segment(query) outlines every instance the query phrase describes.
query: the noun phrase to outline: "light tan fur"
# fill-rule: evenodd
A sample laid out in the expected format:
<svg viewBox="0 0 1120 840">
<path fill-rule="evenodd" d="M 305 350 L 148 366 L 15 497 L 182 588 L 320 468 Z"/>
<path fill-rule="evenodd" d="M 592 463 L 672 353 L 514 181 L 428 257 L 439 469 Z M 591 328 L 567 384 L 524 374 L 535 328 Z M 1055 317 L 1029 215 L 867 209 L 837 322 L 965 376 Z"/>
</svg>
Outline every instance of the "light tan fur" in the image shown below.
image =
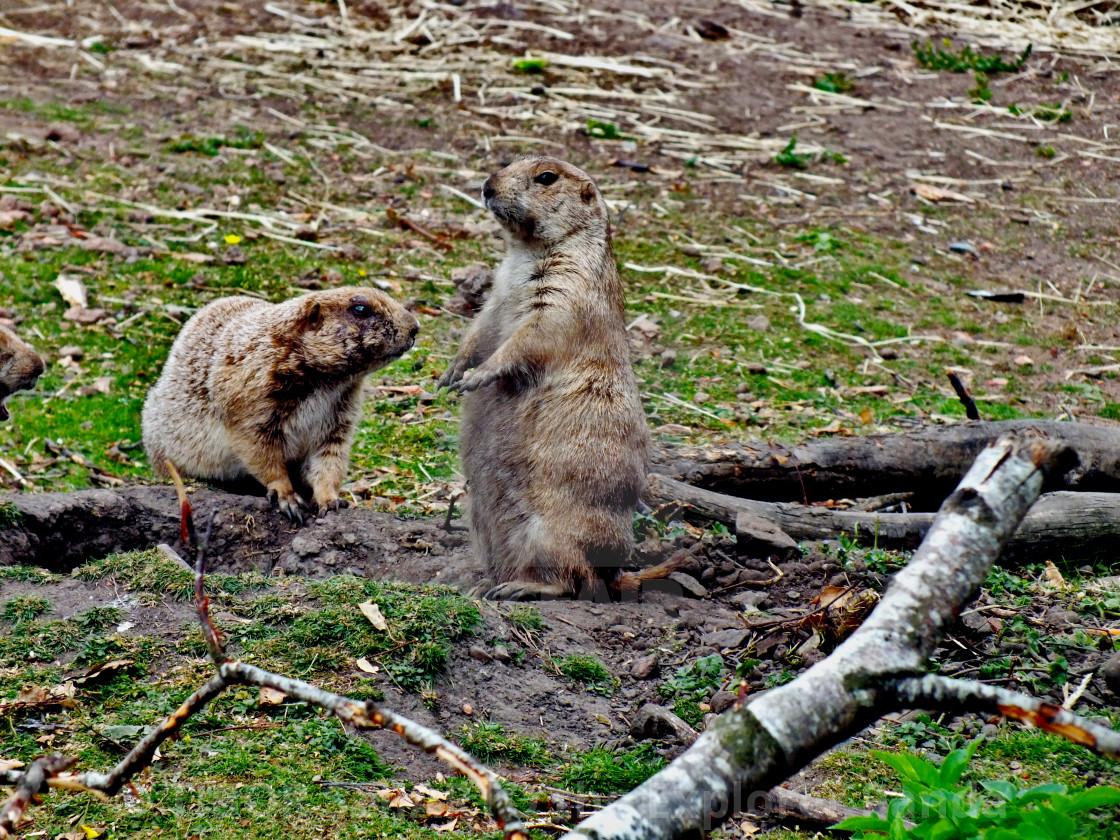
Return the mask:
<svg viewBox="0 0 1120 840">
<path fill-rule="evenodd" d="M 504 227 L 508 252 L 496 271 L 492 292 L 440 382 L 464 393 L 460 433 L 462 463 L 469 487 L 469 514 L 474 547 L 492 574 L 494 586 L 485 595 L 493 599 L 526 599 L 587 593 L 605 581 L 615 589 L 636 588 L 643 576 L 620 573 L 633 548 L 632 517 L 647 474 L 649 434 L 629 356 L 622 287 L 611 245 L 607 208 L 594 182 L 582 170 L 555 158 L 531 157 L 518 160 L 488 179 L 482 192 L 487 206 Z"/>
<path fill-rule="evenodd" d="M 45 369 L 43 360 L 34 349 L 11 330 L 0 324 L 0 421 L 8 420 L 10 415 L 5 403 L 13 392 L 32 388 Z"/>
<path fill-rule="evenodd" d="M 399 357 L 411 347 L 418 327 L 415 317 L 380 291 L 367 288 L 343 288 L 310 293 L 276 305 L 244 296 L 219 299 L 202 308 L 186 323 L 174 343 L 160 378 L 148 394 L 142 414 L 143 437 L 153 471 L 166 476 L 165 460 L 170 460 L 184 476 L 227 481 L 250 477 L 260 482 L 292 521 L 302 521 L 301 507 L 305 504 L 293 485 L 293 476 L 312 491 L 312 504 L 320 510 L 341 506 L 339 494 L 361 410 L 361 385 L 365 375 Z"/>
</svg>

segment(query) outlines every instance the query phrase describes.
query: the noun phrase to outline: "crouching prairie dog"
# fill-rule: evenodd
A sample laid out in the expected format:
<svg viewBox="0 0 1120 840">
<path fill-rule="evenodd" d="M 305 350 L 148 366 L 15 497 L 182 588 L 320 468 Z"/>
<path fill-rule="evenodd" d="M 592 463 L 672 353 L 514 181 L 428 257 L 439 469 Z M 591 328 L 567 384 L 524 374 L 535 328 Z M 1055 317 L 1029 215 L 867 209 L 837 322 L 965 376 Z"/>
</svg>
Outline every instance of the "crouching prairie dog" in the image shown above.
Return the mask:
<svg viewBox="0 0 1120 840">
<path fill-rule="evenodd" d="M 364 376 L 404 354 L 412 345 L 419 325 L 409 312 L 381 292 L 367 288 L 342 288 L 310 293 L 276 305 L 247 297 L 229 297 L 209 303 L 189 320 L 175 340 L 159 380 L 149 392 L 142 413 L 143 440 L 154 472 L 166 476 L 168 459 L 183 475 L 226 482 L 251 477 L 264 486 L 281 511 L 295 522 L 302 522 L 303 499 L 297 493 L 292 479 L 312 490 L 311 503 L 320 511 L 341 506 L 339 495 L 361 407 L 361 387 Z"/>
<path fill-rule="evenodd" d="M 0 324 L 0 421 L 6 421 L 11 417 L 6 405 L 7 398 L 15 391 L 31 389 L 45 369 L 44 362 L 31 345 L 24 341 L 14 332 Z"/>
<path fill-rule="evenodd" d="M 593 591 L 604 580 L 614 590 L 638 588 L 641 580 L 663 577 L 676 567 L 671 563 L 634 573 L 621 572 L 633 551 L 633 514 L 646 480 L 650 436 L 630 361 L 624 318 L 623 291 L 611 245 L 607 208 L 594 182 L 582 170 L 558 159 L 527 156 L 491 176 L 482 188 L 485 204 L 503 226 L 509 249 L 494 276 L 492 291 L 439 383 L 464 393 L 460 430 L 461 458 L 469 489 L 469 511 L 473 545 L 494 578 L 485 598 L 518 600 L 576 595 Z"/>
</svg>

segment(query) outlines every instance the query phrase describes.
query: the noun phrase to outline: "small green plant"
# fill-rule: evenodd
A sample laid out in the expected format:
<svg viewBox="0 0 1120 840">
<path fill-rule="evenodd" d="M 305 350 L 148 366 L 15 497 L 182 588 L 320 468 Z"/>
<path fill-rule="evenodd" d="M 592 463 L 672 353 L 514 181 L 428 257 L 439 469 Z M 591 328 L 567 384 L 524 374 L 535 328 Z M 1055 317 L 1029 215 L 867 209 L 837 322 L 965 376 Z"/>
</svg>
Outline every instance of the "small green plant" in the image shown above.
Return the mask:
<svg viewBox="0 0 1120 840">
<path fill-rule="evenodd" d="M 14 598 L 6 602 L 0 614 L 0 620 L 15 624 L 34 619 L 50 611 L 52 607 L 51 602 L 45 598 L 29 595 Z"/>
<path fill-rule="evenodd" d="M 631 139 L 621 134 L 613 123 L 594 120 L 588 120 L 587 125 L 587 135 L 596 139 L 611 140 L 618 140 Z"/>
<path fill-rule="evenodd" d="M 1000 55 L 985 55 L 974 51 L 970 45 L 966 45 L 958 52 L 951 52 L 952 42 L 946 38 L 940 48 L 929 41 L 924 45 L 915 40 L 911 45 L 919 64 L 926 69 L 935 70 L 948 70 L 954 72 L 978 71 L 986 74 L 1006 72 L 1018 72 L 1032 53 L 1034 45 L 1028 44 L 1016 58 L 1007 61 Z"/>
<path fill-rule="evenodd" d="M 199 138 L 193 135 L 184 135 L 178 140 L 171 143 L 168 148 L 170 152 L 181 153 L 194 152 L 213 157 L 218 155 L 223 147 L 239 149 L 258 149 L 263 147 L 264 141 L 264 136 L 262 132 L 250 130 L 239 126 L 235 131 L 233 137 L 213 136 Z"/>
<path fill-rule="evenodd" d="M 23 518 L 22 513 L 14 503 L 5 500 L 0 502 L 0 529 L 15 527 L 22 524 Z"/>
<path fill-rule="evenodd" d="M 54 583 L 61 581 L 61 576 L 46 571 L 38 567 L 22 565 L 13 565 L 15 566 L 0 567 L 0 580 L 4 579 L 32 583 Z"/>
<path fill-rule="evenodd" d="M 975 86 L 968 91 L 969 96 L 974 103 L 978 103 L 989 102 L 992 97 L 992 93 L 989 83 L 989 78 L 987 74 L 981 71 L 974 71 L 974 76 Z"/>
<path fill-rule="evenodd" d="M 512 608 L 506 618 L 510 624 L 527 633 L 533 633 L 541 631 L 544 625 L 543 619 L 538 609 L 531 606 L 521 604 Z"/>
<path fill-rule="evenodd" d="M 527 766 L 544 767 L 551 763 L 552 759 L 546 742 L 542 739 L 517 735 L 507 732 L 501 723 L 490 721 L 485 721 L 462 727 L 459 742 L 462 747 L 482 761 L 489 764 L 499 761 L 507 764 Z"/>
<path fill-rule="evenodd" d="M 91 633 L 101 631 L 112 626 L 118 625 L 123 621 L 125 614 L 123 609 L 115 607 L 92 607 L 75 617 L 74 621 L 82 630 Z"/>
<path fill-rule="evenodd" d="M 848 818 L 833 828 L 852 831 L 854 840 L 887 836 L 893 840 L 936 838 L 940 840 L 970 840 L 977 837 L 986 840 L 1066 840 L 1085 835 L 1091 826 L 1075 818 L 1090 811 L 1120 804 L 1120 788 L 1102 786 L 1071 792 L 1062 784 L 1044 784 L 1022 789 L 1012 781 L 985 780 L 980 783 L 987 795 L 979 795 L 970 785 L 962 785 L 960 780 L 981 741 L 977 740 L 968 746 L 951 752 L 938 767 L 916 756 L 872 751 L 872 755 L 892 768 L 902 779 L 902 797 L 891 801 L 885 819 L 877 815 Z"/>
<path fill-rule="evenodd" d="M 797 133 L 794 132 L 785 147 L 774 158 L 775 163 L 785 168 L 800 169 L 806 169 L 812 155 L 796 153 L 795 149 L 797 144 Z"/>
<path fill-rule="evenodd" d="M 814 82 L 814 87 L 819 90 L 831 93 L 846 93 L 855 89 L 855 82 L 849 77 L 847 73 L 841 71 L 826 73 Z"/>
<path fill-rule="evenodd" d="M 561 674 L 583 685 L 588 691 L 606 696 L 611 695 L 619 682 L 597 658 L 591 656 L 572 654 L 554 663 Z"/>
<path fill-rule="evenodd" d="M 1046 159 L 1052 159 L 1057 156 L 1057 152 L 1052 145 L 1041 145 L 1036 148 L 1035 152 L 1036 156 Z"/>
<path fill-rule="evenodd" d="M 526 73 L 543 73 L 548 63 L 546 59 L 542 58 L 537 58 L 533 59 L 520 59 L 512 61 L 512 66 L 515 71 Z"/>
<path fill-rule="evenodd" d="M 666 763 L 665 759 L 657 754 L 650 745 L 645 744 L 633 749 L 614 751 L 602 746 L 596 746 L 586 752 L 577 755 L 561 770 L 561 781 L 565 788 L 575 791 L 605 794 L 615 794 L 627 792 L 645 781 L 664 767 Z"/>
<path fill-rule="evenodd" d="M 699 703 L 720 687 L 723 683 L 727 669 L 723 657 L 717 654 L 698 658 L 692 663 L 680 667 L 674 676 L 665 680 L 659 689 L 659 694 L 674 701 L 673 711 L 684 720 L 694 726 L 698 726 L 703 718 L 703 711 L 699 707 Z"/>
<path fill-rule="evenodd" d="M 992 570 L 985 583 L 984 587 L 994 594 L 1007 595 L 1029 595 L 1035 588 L 1033 583 L 1018 576 L 996 565 Z"/>
<path fill-rule="evenodd" d="M 926 748 L 943 755 L 961 747 L 962 736 L 935 721 L 928 714 L 921 714 L 914 718 L 884 730 L 884 742 L 892 745 L 899 744 L 911 749 Z"/>
</svg>

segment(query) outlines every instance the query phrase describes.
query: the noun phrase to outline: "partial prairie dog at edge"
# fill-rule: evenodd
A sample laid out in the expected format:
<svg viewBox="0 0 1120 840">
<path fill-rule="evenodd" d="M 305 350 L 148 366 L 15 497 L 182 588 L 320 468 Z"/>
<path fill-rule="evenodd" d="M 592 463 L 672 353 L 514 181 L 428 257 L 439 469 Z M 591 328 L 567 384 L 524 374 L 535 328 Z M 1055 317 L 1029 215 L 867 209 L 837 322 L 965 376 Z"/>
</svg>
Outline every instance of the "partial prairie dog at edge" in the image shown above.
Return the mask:
<svg viewBox="0 0 1120 840">
<path fill-rule="evenodd" d="M 492 291 L 439 383 L 464 393 L 460 430 L 461 458 L 469 489 L 468 504 L 473 545 L 491 574 L 486 598 L 517 600 L 597 593 L 604 582 L 615 590 L 636 588 L 642 580 L 665 576 L 676 567 L 669 563 L 634 574 L 621 571 L 633 549 L 633 513 L 646 480 L 650 437 L 630 359 L 624 319 L 624 295 L 611 245 L 608 210 L 596 185 L 585 172 L 559 159 L 527 156 L 488 178 L 483 188 L 484 202 L 503 227 L 509 249 L 495 273 Z"/>
<path fill-rule="evenodd" d="M 168 475 L 165 463 L 169 459 L 184 476 L 222 481 L 255 478 L 290 520 L 302 523 L 305 502 L 294 487 L 299 483 L 312 490 L 311 503 L 319 512 L 346 504 L 339 497 L 361 408 L 361 386 L 365 375 L 393 361 L 412 347 L 419 325 L 413 315 L 380 291 L 368 288 L 340 288 L 306 294 L 276 305 L 240 295 L 213 301 L 194 314 L 176 338 L 160 378 L 148 394 L 142 413 L 143 439 L 154 473 Z"/>
<path fill-rule="evenodd" d="M 32 389 L 45 369 L 43 360 L 32 346 L 19 337 L 15 332 L 0 324 L 0 421 L 6 421 L 11 417 L 6 403 L 9 396 L 16 391 Z"/>
</svg>

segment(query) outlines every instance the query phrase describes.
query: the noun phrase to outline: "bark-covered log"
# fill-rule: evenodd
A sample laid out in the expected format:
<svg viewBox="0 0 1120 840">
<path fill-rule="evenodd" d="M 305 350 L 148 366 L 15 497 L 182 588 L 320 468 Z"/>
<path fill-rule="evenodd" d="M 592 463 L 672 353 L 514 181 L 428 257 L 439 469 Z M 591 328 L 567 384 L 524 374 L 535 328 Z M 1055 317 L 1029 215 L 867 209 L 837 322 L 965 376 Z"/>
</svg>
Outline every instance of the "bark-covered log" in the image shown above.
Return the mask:
<svg viewBox="0 0 1120 840">
<path fill-rule="evenodd" d="M 914 687 L 903 678 L 922 676 L 930 653 L 961 608 L 976 592 L 1043 485 L 1042 470 L 1054 460 L 1054 448 L 1033 438 L 1008 438 L 983 451 L 956 491 L 946 501 L 912 561 L 896 575 L 875 612 L 834 653 L 789 684 L 766 692 L 750 702 L 739 701 L 714 721 L 690 749 L 650 780 L 579 824 L 569 836 L 597 840 L 657 840 L 698 835 L 747 806 L 754 792 L 764 791 L 809 762 L 814 756 L 906 702 L 900 686 Z M 1080 742 L 1107 754 L 1116 749 L 1117 732 L 1081 720 L 1073 727 Z M 1038 722 L 1046 728 L 1050 706 Z"/>
<path fill-rule="evenodd" d="M 735 527 L 737 515 L 744 513 L 772 524 L 795 540 L 837 539 L 841 534 L 860 537 L 864 543 L 891 549 L 911 549 L 920 544 L 936 517 L 931 513 L 885 513 L 813 507 L 787 502 L 762 502 L 730 496 L 699 488 L 658 475 L 650 475 L 646 497 L 656 504 L 675 502 L 689 505 L 692 513 Z M 1120 493 L 1058 491 L 1042 495 L 1024 519 L 1005 550 L 1004 557 L 1009 560 L 1073 552 L 1080 557 L 1090 558 L 1098 554 L 1114 556 L 1115 546 L 1120 539 Z"/>
<path fill-rule="evenodd" d="M 1120 492 L 1120 427 L 1041 421 L 966 422 L 950 426 L 932 427 L 904 434 L 822 438 L 791 446 L 760 441 L 709 447 L 668 447 L 654 454 L 653 471 L 694 485 L 732 495 L 764 500 L 821 501 L 833 498 L 854 498 L 898 492 L 915 492 L 913 503 L 919 510 L 935 510 L 956 485 L 982 449 L 1004 433 L 1035 428 L 1077 454 L 1077 463 L 1052 472 L 1047 489 Z"/>
</svg>

